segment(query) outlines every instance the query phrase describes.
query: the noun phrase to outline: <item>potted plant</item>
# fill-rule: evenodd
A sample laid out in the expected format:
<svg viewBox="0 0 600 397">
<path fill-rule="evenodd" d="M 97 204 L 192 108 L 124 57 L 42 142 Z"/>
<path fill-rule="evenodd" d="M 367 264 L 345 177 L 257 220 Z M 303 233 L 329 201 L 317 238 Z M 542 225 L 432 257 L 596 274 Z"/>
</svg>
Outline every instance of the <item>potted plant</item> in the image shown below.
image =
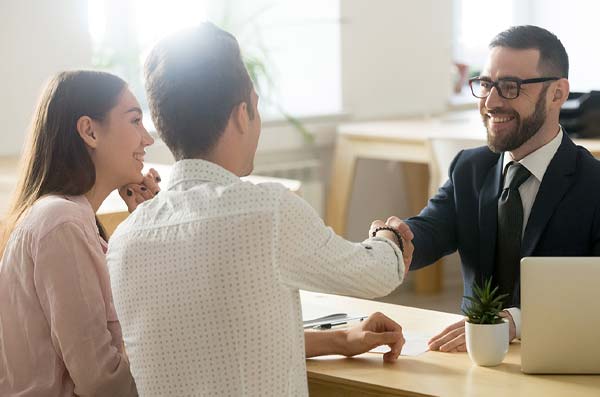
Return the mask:
<svg viewBox="0 0 600 397">
<path fill-rule="evenodd" d="M 473 290 L 474 296 L 464 296 L 470 302 L 469 306 L 462 311 L 467 317 L 465 328 L 467 351 L 472 361 L 478 365 L 483 366 L 494 366 L 500 364 L 508 351 L 509 339 L 509 324 L 498 314 L 501 312 L 503 299 L 509 295 L 505 294 L 498 294 L 498 287 L 492 288 L 492 281 L 490 277 L 481 287 L 475 282 L 473 285 Z"/>
</svg>

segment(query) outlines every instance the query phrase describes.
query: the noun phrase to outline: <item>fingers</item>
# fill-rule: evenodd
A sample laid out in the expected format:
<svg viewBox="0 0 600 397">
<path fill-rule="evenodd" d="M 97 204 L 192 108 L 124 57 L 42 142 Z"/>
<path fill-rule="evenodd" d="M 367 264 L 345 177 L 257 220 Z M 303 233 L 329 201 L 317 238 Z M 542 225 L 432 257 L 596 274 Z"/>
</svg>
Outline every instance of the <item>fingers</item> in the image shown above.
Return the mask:
<svg viewBox="0 0 600 397">
<path fill-rule="evenodd" d="M 145 175 L 141 184 L 141 186 L 142 186 L 149 190 L 153 195 L 157 194 L 160 190 L 158 183 L 160 181 L 160 177 L 156 171 L 157 170 L 151 169 L 150 169 L 146 175 Z"/>
<path fill-rule="evenodd" d="M 390 347 L 390 351 L 384 354 L 384 362 L 393 362 L 397 360 L 401 353 L 403 347 L 405 343 L 405 340 L 402 333 L 396 332 L 388 332 L 381 334 L 383 341 L 379 344 L 385 344 Z"/>
<path fill-rule="evenodd" d="M 409 241 L 403 241 L 404 249 L 402 252 L 403 259 L 405 266 L 405 277 L 408 272 L 410 268 L 414 251 L 414 245 Z"/>
<path fill-rule="evenodd" d="M 138 203 L 138 204 L 146 200 L 148 200 L 154 197 L 154 193 L 143 184 L 141 185 L 128 185 L 129 189 L 133 190 L 134 194 L 135 197 L 136 195 L 136 200 Z M 137 201 L 140 197 L 141 198 L 143 199 L 141 201 Z"/>
<path fill-rule="evenodd" d="M 447 327 L 439 334 L 431 338 L 428 343 L 429 345 L 429 349 L 433 351 L 437 350 L 444 351 L 451 351 L 457 348 L 461 345 L 465 343 L 464 326 L 464 320 L 453 324 Z"/>
<path fill-rule="evenodd" d="M 459 347 L 466 344 L 466 340 L 465 336 L 464 331 L 460 332 L 455 332 L 461 330 L 455 330 L 453 335 L 448 335 L 448 338 L 453 338 L 448 341 L 440 346 L 438 350 L 442 352 L 453 352 L 458 351 Z M 434 348 L 429 350 L 435 350 Z"/>
<path fill-rule="evenodd" d="M 453 349 L 453 350 L 447 352 L 452 353 L 461 352 L 465 352 L 467 351 L 466 344 L 467 343 L 463 343 L 461 344 Z"/>
<path fill-rule="evenodd" d="M 379 220 L 376 220 L 372 222 L 372 223 L 369 230 L 369 237 L 372 237 L 372 233 L 378 228 L 381 227 L 385 227 L 386 225 L 383 221 Z"/>
<path fill-rule="evenodd" d="M 390 351 L 384 354 L 384 361 L 389 362 L 396 361 L 400 354 L 405 341 L 402 332 L 378 332 L 366 331 L 364 334 L 364 339 L 369 351 L 370 350 L 380 345 L 386 345 L 390 347 Z"/>
<path fill-rule="evenodd" d="M 161 178 L 159 174 L 154 168 L 150 168 L 147 174 L 147 176 L 153 177 L 152 178 L 156 181 L 154 182 L 159 183 L 161 182 Z"/>
<path fill-rule="evenodd" d="M 388 345 L 391 350 L 384 354 L 384 362 L 392 362 L 397 360 L 405 343 L 401 326 L 393 320 L 379 312 L 374 313 L 364 322 L 363 327 L 365 331 L 365 339 L 368 345 L 372 346 L 372 348 L 382 345 Z"/>
<path fill-rule="evenodd" d="M 438 334 L 432 337 L 429 341 L 429 343 L 430 343 L 435 340 L 440 338 L 446 334 L 450 331 L 454 330 L 461 327 L 464 327 L 465 320 L 464 319 L 459 321 L 448 326 Z"/>
<path fill-rule="evenodd" d="M 412 257 L 414 252 L 414 246 L 412 243 L 414 236 L 410 228 L 406 223 L 396 216 L 392 216 L 387 219 L 386 225 L 395 229 L 399 233 L 403 240 L 403 244 L 404 248 L 402 251 L 404 264 L 405 264 L 405 276 L 408 271 L 412 261 Z"/>
<path fill-rule="evenodd" d="M 158 184 L 161 180 L 160 176 L 155 169 L 151 168 L 146 174 L 140 184 L 131 184 L 124 186 L 119 189 L 119 194 L 125 202 L 130 213 L 141 203 L 154 197 L 160 190 L 160 188 Z"/>
<path fill-rule="evenodd" d="M 386 221 L 386 225 L 387 225 L 397 230 L 404 240 L 410 241 L 414 238 L 414 234 L 412 232 L 410 228 L 406 223 L 396 216 L 392 216 Z"/>
<path fill-rule="evenodd" d="M 370 317 L 363 322 L 363 329 L 366 330 L 378 332 L 389 332 L 387 331 L 396 332 L 402 332 L 402 327 L 396 322 L 380 312 L 376 312 L 368 316 Z"/>
</svg>

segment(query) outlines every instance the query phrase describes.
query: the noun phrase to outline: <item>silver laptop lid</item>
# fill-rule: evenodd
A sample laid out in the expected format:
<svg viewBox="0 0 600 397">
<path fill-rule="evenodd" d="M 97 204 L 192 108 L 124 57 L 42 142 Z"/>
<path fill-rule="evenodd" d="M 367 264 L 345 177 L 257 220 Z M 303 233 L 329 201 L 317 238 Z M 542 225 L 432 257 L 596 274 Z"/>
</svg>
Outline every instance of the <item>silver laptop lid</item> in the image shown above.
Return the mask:
<svg viewBox="0 0 600 397">
<path fill-rule="evenodd" d="M 521 341 L 522 371 L 528 373 L 600 373 L 600 257 L 528 257 L 521 260 L 521 296 L 522 324 Z"/>
</svg>

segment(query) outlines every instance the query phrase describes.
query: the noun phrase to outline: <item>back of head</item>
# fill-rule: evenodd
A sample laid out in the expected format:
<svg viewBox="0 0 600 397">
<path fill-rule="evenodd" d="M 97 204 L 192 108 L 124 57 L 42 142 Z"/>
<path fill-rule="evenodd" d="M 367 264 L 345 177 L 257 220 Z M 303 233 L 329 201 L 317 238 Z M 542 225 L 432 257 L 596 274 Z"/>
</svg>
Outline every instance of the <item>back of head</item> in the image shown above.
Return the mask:
<svg viewBox="0 0 600 397">
<path fill-rule="evenodd" d="M 246 102 L 251 110 L 250 101 L 252 83 L 244 66 L 237 41 L 233 36 L 210 23 L 204 23 L 197 27 L 179 32 L 162 40 L 153 48 L 146 61 L 145 67 L 146 89 L 153 121 L 161 138 L 169 148 L 176 159 L 193 158 L 208 154 L 220 137 L 226 126 L 233 108 L 241 102 Z"/>
<path fill-rule="evenodd" d="M 125 82 L 118 77 L 107 73 L 94 71 L 69 71 L 59 73 L 50 80 L 44 90 L 38 104 L 31 124 L 31 128 L 21 161 L 21 173 L 10 210 L 3 224 L 0 240 L 0 253 L 4 250 L 5 243 L 18 220 L 28 208 L 43 196 L 50 194 L 69 195 L 81 195 L 89 191 L 94 186 L 96 175 L 94 165 L 87 148 L 77 131 L 77 122 L 81 116 L 88 116 L 95 120 L 102 121 L 116 104 L 121 93 L 126 86 Z"/>
<path fill-rule="evenodd" d="M 569 62 L 566 50 L 557 36 L 545 29 L 535 26 L 527 25 L 512 27 L 498 34 L 489 44 L 490 49 L 497 47 L 506 47 L 514 49 L 537 49 L 540 53 L 538 69 L 549 77 L 557 77 L 568 78 L 569 68 Z"/>
</svg>

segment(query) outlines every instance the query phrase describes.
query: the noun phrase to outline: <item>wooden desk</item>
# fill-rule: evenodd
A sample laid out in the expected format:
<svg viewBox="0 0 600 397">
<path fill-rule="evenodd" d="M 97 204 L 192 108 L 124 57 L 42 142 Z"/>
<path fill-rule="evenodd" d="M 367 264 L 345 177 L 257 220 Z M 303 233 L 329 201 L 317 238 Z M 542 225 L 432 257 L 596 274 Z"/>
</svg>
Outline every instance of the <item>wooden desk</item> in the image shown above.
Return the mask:
<svg viewBox="0 0 600 397">
<path fill-rule="evenodd" d="M 116 228 L 129 214 L 126 205 L 120 197 L 117 191 L 113 191 L 102 204 L 97 213 L 98 218 L 106 230 L 109 237 Z M 241 179 L 255 183 L 274 182 L 282 184 L 291 191 L 301 195 L 301 181 L 295 180 L 252 175 Z M 161 188 L 166 188 L 170 177 L 171 165 L 158 164 L 150 163 L 146 163 L 144 169 L 144 174 L 150 168 L 156 169 L 161 176 Z"/>
<path fill-rule="evenodd" d="M 345 234 L 349 203 L 355 176 L 357 159 L 374 159 L 399 161 L 404 163 L 404 178 L 411 214 L 416 215 L 425 206 L 430 195 L 430 172 L 435 169 L 429 143 L 430 138 L 469 139 L 485 139 L 486 134 L 478 112 L 473 111 L 451 113 L 437 118 L 341 124 L 338 128 L 330 188 L 327 201 L 326 223 L 341 235 Z M 438 292 L 441 288 L 441 267 L 439 263 L 415 272 L 415 287 L 417 292 L 424 293 Z M 575 140 L 578 145 L 584 146 L 597 157 L 600 157 L 600 139 Z"/>
<path fill-rule="evenodd" d="M 472 363 L 466 353 L 451 353 L 429 352 L 413 357 L 401 356 L 395 364 L 382 363 L 382 354 L 368 353 L 349 359 L 338 356 L 330 356 L 306 360 L 310 397 L 407 396 L 455 396 L 459 397 L 528 396 L 600 396 L 600 375 L 525 375 L 520 370 L 520 344 L 511 344 L 509 352 L 503 363 L 496 367 L 479 367 Z M 435 334 L 462 317 L 457 315 L 345 297 L 312 293 L 301 291 L 303 305 L 308 302 L 338 308 L 340 312 L 367 313 L 381 311 L 402 325 L 404 330 L 431 335 Z"/>
</svg>

